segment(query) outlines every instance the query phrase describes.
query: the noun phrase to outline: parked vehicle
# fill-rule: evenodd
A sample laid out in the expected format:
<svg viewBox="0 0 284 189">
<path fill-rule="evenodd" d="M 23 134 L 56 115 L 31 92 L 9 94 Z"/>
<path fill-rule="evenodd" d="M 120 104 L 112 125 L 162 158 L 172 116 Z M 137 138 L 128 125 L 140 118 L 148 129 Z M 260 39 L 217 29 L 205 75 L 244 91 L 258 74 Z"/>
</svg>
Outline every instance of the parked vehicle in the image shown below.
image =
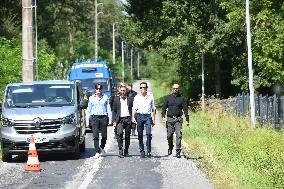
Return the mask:
<svg viewBox="0 0 284 189">
<path fill-rule="evenodd" d="M 116 89 L 116 80 L 113 71 L 108 67 L 106 62 L 102 61 L 97 61 L 89 60 L 87 61 L 79 61 L 74 63 L 72 67 L 68 76 L 69 81 L 70 80 L 80 80 L 82 83 L 82 85 L 84 93 L 87 91 L 94 93 L 94 86 L 97 82 L 103 85 L 103 93 L 107 95 L 109 97 L 111 96 L 111 92 Z"/>
<path fill-rule="evenodd" d="M 39 153 L 72 153 L 73 158 L 78 159 L 80 156 L 80 152 L 85 151 L 85 120 L 83 110 L 84 106 L 80 104 L 83 97 L 81 82 L 79 81 L 69 81 L 60 80 L 56 81 L 40 81 L 8 84 L 5 90 L 2 108 L 1 125 L 1 130 L 3 161 L 11 161 L 12 155 L 21 154 L 27 154 L 29 146 L 29 140 L 31 135 L 34 136 L 37 149 Z"/>
</svg>

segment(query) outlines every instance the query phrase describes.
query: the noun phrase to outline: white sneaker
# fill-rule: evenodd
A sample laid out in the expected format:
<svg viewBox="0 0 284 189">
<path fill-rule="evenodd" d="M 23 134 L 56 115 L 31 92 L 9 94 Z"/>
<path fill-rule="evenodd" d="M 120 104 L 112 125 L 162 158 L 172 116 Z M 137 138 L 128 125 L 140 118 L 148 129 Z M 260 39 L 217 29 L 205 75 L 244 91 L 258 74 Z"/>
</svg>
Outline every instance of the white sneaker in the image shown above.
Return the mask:
<svg viewBox="0 0 284 189">
<path fill-rule="evenodd" d="M 99 152 L 98 154 L 97 152 L 94 157 L 95 158 L 99 158 L 100 156 Z"/>
<path fill-rule="evenodd" d="M 106 152 L 105 151 L 103 148 L 99 147 L 100 151 L 100 155 L 105 155 Z"/>
</svg>

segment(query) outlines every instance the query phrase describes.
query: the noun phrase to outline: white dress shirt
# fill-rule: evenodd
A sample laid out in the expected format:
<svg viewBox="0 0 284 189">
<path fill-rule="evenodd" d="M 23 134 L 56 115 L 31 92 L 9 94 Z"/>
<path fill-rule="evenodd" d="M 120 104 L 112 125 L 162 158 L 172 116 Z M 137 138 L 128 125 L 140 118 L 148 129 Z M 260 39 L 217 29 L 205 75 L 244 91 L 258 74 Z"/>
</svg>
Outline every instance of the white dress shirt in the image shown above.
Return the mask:
<svg viewBox="0 0 284 189">
<path fill-rule="evenodd" d="M 135 96 L 134 99 L 133 106 L 133 110 L 136 110 L 137 113 L 144 114 L 150 114 L 156 109 L 154 100 L 154 96 L 151 93 L 147 92 L 146 96 L 144 96 L 140 93 Z"/>
<path fill-rule="evenodd" d="M 129 110 L 128 107 L 128 99 L 126 98 L 124 99 L 120 98 L 121 108 L 121 113 L 120 117 L 126 117 L 130 116 Z"/>
</svg>

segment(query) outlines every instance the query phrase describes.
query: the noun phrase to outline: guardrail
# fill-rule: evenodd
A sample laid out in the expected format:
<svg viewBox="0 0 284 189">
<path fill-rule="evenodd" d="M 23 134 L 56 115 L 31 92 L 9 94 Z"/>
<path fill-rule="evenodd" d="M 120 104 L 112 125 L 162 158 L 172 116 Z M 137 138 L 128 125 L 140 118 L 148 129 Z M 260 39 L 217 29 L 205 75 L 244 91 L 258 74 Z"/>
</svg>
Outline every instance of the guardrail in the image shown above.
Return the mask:
<svg viewBox="0 0 284 189">
<path fill-rule="evenodd" d="M 275 96 L 277 95 L 270 96 L 265 95 L 267 96 L 258 95 L 260 96 L 255 96 L 255 113 L 257 121 L 262 125 L 268 125 L 275 129 L 279 129 L 284 128 L 284 96 Z M 238 94 L 236 97 L 235 109 L 238 116 L 244 116 L 248 114 L 249 112 L 249 94 Z"/>
</svg>

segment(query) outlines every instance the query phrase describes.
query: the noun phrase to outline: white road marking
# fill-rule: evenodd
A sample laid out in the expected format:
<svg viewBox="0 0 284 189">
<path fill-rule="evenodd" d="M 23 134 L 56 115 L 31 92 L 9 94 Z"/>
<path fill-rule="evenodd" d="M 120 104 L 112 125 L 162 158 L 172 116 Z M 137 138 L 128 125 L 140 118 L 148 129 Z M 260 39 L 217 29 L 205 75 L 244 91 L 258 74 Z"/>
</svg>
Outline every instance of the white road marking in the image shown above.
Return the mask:
<svg viewBox="0 0 284 189">
<path fill-rule="evenodd" d="M 104 157 L 102 156 L 101 156 L 98 158 L 92 157 L 86 160 L 82 166 L 80 167 L 80 171 L 72 178 L 74 178 L 72 183 L 66 185 L 65 188 L 66 189 L 74 188 L 83 189 L 87 189 L 89 185 L 93 180 L 93 178 L 100 167 L 100 165 Z M 104 148 L 106 152 L 110 149 L 111 145 L 113 142 L 114 134 L 110 134 L 110 136 L 108 132 L 108 139 L 105 148 Z M 83 181 L 81 180 L 84 179 Z"/>
</svg>

